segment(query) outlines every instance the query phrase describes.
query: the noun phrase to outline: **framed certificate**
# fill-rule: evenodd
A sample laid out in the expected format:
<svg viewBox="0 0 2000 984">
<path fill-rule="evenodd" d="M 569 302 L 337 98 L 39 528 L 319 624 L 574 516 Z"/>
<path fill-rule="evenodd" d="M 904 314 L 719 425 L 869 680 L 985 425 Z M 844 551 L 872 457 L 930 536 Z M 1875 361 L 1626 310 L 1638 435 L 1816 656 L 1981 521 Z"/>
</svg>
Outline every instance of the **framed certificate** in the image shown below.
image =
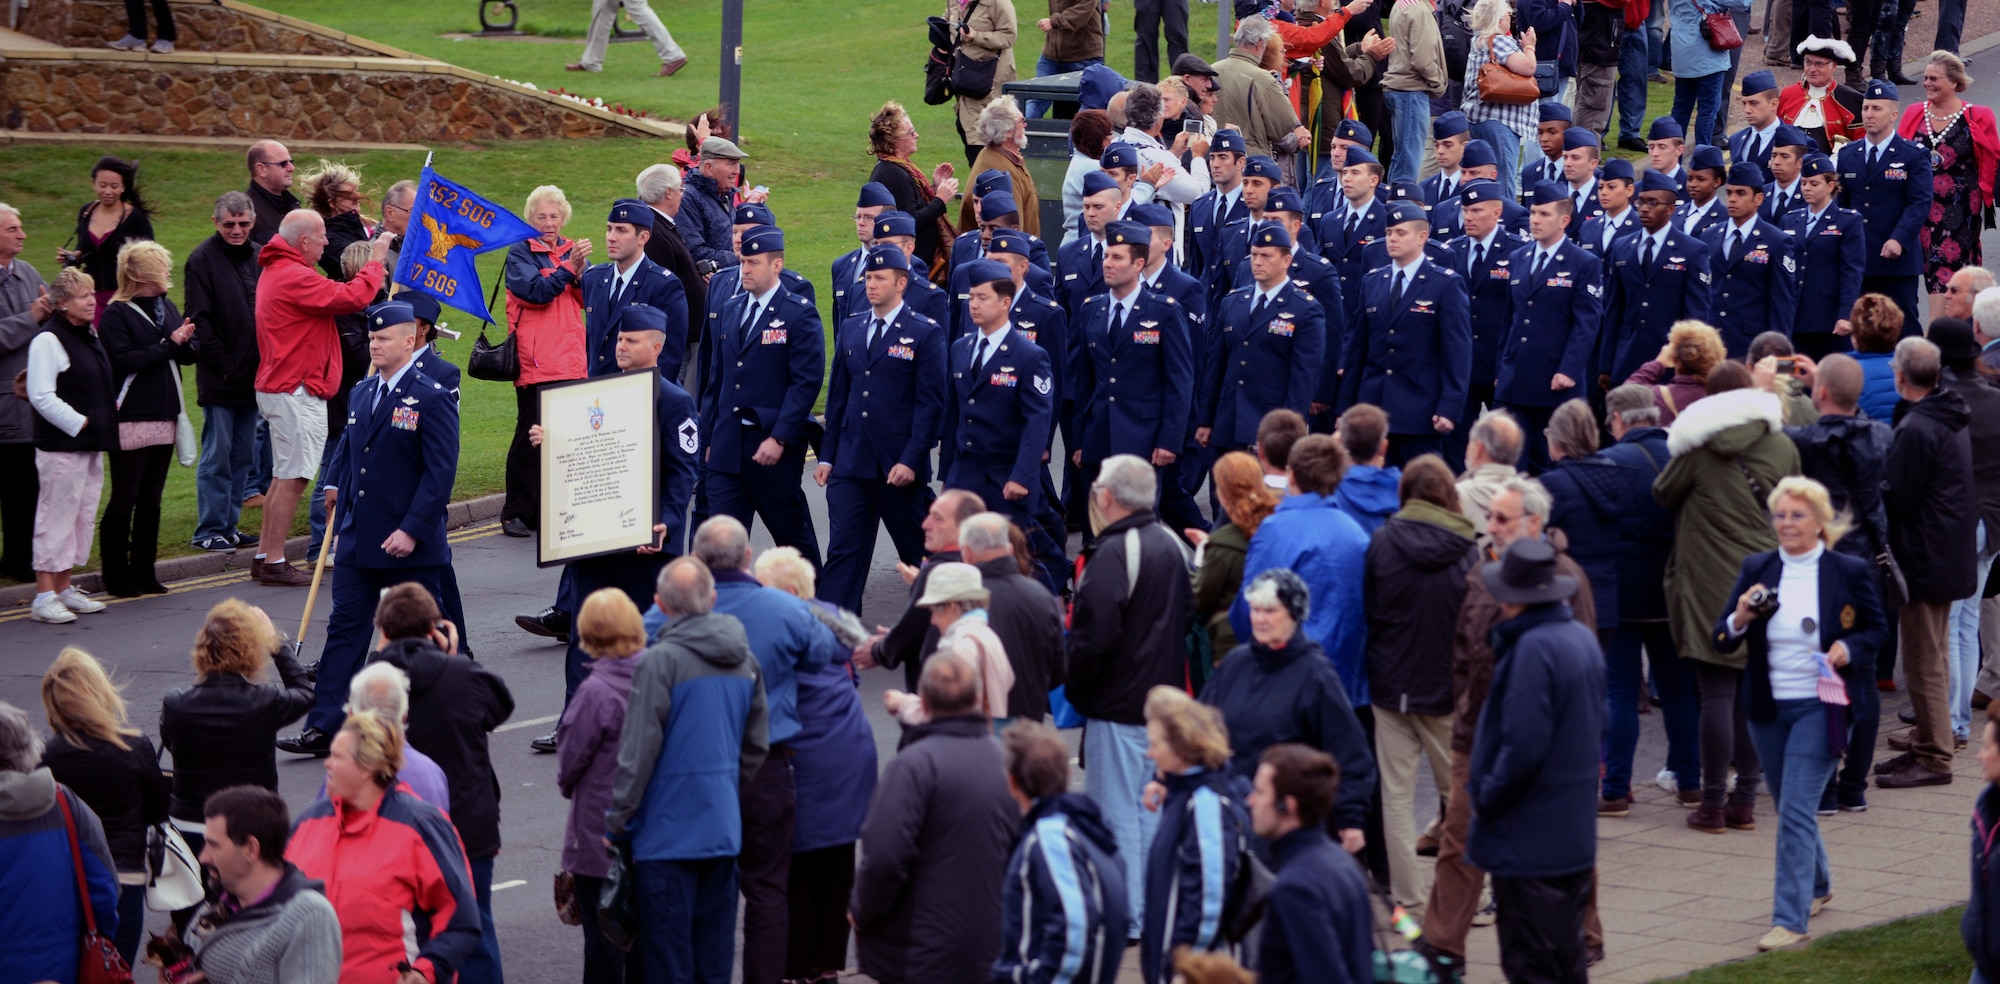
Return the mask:
<svg viewBox="0 0 2000 984">
<path fill-rule="evenodd" d="M 658 369 L 648 368 L 607 376 L 542 385 L 538 393 L 543 439 L 541 445 L 541 507 L 537 564 L 546 567 L 609 554 L 627 553 L 653 542 L 660 493 L 656 407 L 658 399 Z"/>
</svg>

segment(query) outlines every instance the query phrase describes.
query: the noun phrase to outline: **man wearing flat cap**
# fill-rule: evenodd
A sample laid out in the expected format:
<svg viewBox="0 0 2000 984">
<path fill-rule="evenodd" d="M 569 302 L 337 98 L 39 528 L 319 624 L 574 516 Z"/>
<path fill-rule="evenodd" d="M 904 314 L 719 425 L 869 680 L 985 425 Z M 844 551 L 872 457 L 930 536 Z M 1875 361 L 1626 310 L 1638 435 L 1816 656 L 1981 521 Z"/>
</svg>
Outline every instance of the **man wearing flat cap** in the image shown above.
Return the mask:
<svg viewBox="0 0 2000 984">
<path fill-rule="evenodd" d="M 631 304 L 645 304 L 664 312 L 669 319 L 668 338 L 660 356 L 660 368 L 668 378 L 677 379 L 684 360 L 687 335 L 687 290 L 702 290 L 701 285 L 686 285 L 644 254 L 656 213 L 638 199 L 619 199 L 613 206 L 607 218 L 605 245 L 609 260 L 586 269 L 581 277 L 587 330 L 586 363 L 590 377 L 618 372 L 615 356 L 616 336 L 612 329 L 620 310 Z"/>
<path fill-rule="evenodd" d="M 1604 661 L 1594 633 L 1574 619 L 1567 600 L 1579 590 L 1578 579 L 1558 572 L 1555 551 L 1542 539 L 1520 539 L 1510 545 L 1500 559 L 1481 566 L 1479 576 L 1500 606 L 1501 620 L 1492 631 L 1495 666 L 1487 700 L 1478 721 L 1468 773 L 1472 816 L 1465 857 L 1492 876 L 1502 968 L 1511 980 L 1585 981 L 1588 975 L 1584 923 L 1595 865 L 1599 755 L 1605 712 Z"/>
<path fill-rule="evenodd" d="M 754 516 L 761 516 L 776 545 L 796 547 L 817 569 L 821 554 L 802 486 L 806 429 L 825 374 L 825 336 L 816 307 L 804 297 L 785 288 L 781 279 L 786 243 L 782 230 L 762 225 L 742 235 L 742 292 L 721 303 L 701 405 L 705 453 L 704 484 L 711 515 L 730 515 L 749 528 Z"/>
<path fill-rule="evenodd" d="M 685 179 L 682 209 L 677 215 L 685 242 L 696 261 L 712 261 L 717 269 L 736 265 L 739 259 L 729 247 L 733 189 L 737 186 L 743 160 L 749 157 L 732 142 L 723 138 L 711 136 L 702 140 L 698 149 L 699 161 L 694 172 Z"/>
<path fill-rule="evenodd" d="M 1511 319 L 1506 325 L 1495 365 L 1493 399 L 1515 416 L 1525 437 L 1526 464 L 1537 473 L 1551 467 L 1544 430 L 1558 405 L 1584 395 L 1601 324 L 1611 323 L 1603 318 L 1601 259 L 1561 234 L 1564 212 L 1574 203 L 1539 192 L 1531 219 L 1532 243 L 1513 250 L 1506 258 L 1505 280 L 1509 285 Z M 1621 249 L 1633 236 L 1614 240 L 1613 250 Z"/>
<path fill-rule="evenodd" d="M 1868 233 L 1868 258 L 1862 286 L 1863 293 L 1882 293 L 1894 301 L 1905 314 L 1904 337 L 1918 333 L 1918 282 L 1924 268 L 1917 236 L 1930 214 L 1934 191 L 1931 154 L 1897 133 L 1899 94 L 1895 84 L 1878 79 L 1869 81 L 1862 108 L 1863 137 L 1842 147 L 1835 158 L 1840 181 L 1839 203 L 1862 214 Z"/>
<path fill-rule="evenodd" d="M 1753 162 L 1762 170 L 1766 168 L 1781 121 L 1778 114 L 1779 91 L 1773 72 L 1761 70 L 1744 76 L 1740 84 L 1745 124 L 1728 138 L 1729 159 L 1732 163 Z M 1765 182 L 1771 179 L 1765 170 Z"/>
<path fill-rule="evenodd" d="M 1836 74 L 1843 65 L 1852 73 L 1857 71 L 1855 50 L 1845 41 L 1816 32 L 1796 44 L 1804 65 L 1802 78 L 1781 90 L 1778 101 L 1778 117 L 1816 139 L 1820 152 L 1832 154 L 1837 144 L 1861 138 L 1862 92 L 1850 85 L 1839 84 Z M 1858 32 L 1862 12 L 1855 10 L 1856 28 Z M 1856 37 L 1866 43 L 1867 33 L 1856 33 Z M 1875 11 L 1869 10 L 1870 20 Z M 1859 81 L 1856 75 L 1850 81 Z"/>
<path fill-rule="evenodd" d="M 1388 464 L 1400 465 L 1423 453 L 1442 453 L 1445 437 L 1460 424 L 1473 360 L 1466 281 L 1449 266 L 1427 258 L 1428 221 L 1420 203 L 1404 201 L 1389 205 L 1384 236 L 1387 264 L 1364 275 L 1355 302 L 1351 337 L 1344 350 L 1338 411 L 1365 402 L 1382 408 L 1390 417 Z"/>
<path fill-rule="evenodd" d="M 350 679 L 366 660 L 380 591 L 402 582 L 417 582 L 436 599 L 440 592 L 442 568 L 451 562 L 444 524 L 460 453 L 458 403 L 441 385 L 413 368 L 419 335 L 415 314 L 407 303 L 389 301 L 367 310 L 370 359 L 376 373 L 351 388 L 347 424 L 325 471 L 325 505 L 335 515 L 332 607 L 315 690 L 315 702 L 299 735 L 279 740 L 280 751 L 325 757 L 341 724 Z"/>
<path fill-rule="evenodd" d="M 1711 259 L 1709 247 L 1699 238 L 1684 231 L 1673 219 L 1676 194 L 1669 179 L 1651 170 L 1641 178 L 1638 196 L 1640 231 L 1614 242 L 1604 274 L 1604 329 L 1597 366 L 1600 388 L 1607 390 L 1623 382 L 1661 350 L 1674 323 L 1686 319 L 1708 321 L 1710 311 Z"/>
<path fill-rule="evenodd" d="M 1764 198 L 1762 169 L 1747 161 L 1732 165 L 1724 194 L 1729 221 L 1711 230 L 1703 241 L 1710 251 L 1713 279 L 1711 323 L 1718 329 L 1730 358 L 1743 358 L 1756 336 L 1770 330 L 1789 336 L 1794 320 L 1797 285 L 1795 278 L 1796 263 L 1791 238 L 1758 214 Z"/>
</svg>

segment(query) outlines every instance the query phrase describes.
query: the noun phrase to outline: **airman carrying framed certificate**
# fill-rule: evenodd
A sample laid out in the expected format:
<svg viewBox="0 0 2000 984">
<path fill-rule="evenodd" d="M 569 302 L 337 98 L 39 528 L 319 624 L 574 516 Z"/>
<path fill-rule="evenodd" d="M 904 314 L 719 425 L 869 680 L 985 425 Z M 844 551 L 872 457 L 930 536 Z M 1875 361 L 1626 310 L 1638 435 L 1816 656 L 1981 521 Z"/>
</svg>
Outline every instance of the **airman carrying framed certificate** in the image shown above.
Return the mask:
<svg viewBox="0 0 2000 984">
<path fill-rule="evenodd" d="M 541 507 L 537 564 L 547 567 L 614 553 L 627 553 L 654 542 L 653 528 L 660 491 L 656 411 L 659 387 L 656 367 L 581 380 L 543 384 L 539 391 L 541 441 Z"/>
</svg>

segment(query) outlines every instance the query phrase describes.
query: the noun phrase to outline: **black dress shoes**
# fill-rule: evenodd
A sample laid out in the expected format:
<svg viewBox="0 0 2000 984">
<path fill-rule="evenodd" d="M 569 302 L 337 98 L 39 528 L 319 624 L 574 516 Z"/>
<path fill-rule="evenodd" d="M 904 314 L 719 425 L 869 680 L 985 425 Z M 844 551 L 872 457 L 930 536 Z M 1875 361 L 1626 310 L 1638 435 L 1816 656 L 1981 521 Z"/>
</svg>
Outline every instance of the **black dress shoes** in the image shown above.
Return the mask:
<svg viewBox="0 0 2000 984">
<path fill-rule="evenodd" d="M 558 750 L 557 737 L 557 732 L 553 731 L 531 741 L 531 748 L 537 753 L 553 753 Z"/>
<path fill-rule="evenodd" d="M 332 736 L 316 728 L 307 727 L 297 735 L 280 739 L 275 743 L 278 750 L 297 755 L 309 755 L 325 759 L 330 753 Z"/>
<path fill-rule="evenodd" d="M 531 634 L 568 643 L 571 625 L 571 614 L 556 608 L 550 607 L 537 614 L 532 615 L 522 614 L 515 617 L 516 625 Z"/>
</svg>

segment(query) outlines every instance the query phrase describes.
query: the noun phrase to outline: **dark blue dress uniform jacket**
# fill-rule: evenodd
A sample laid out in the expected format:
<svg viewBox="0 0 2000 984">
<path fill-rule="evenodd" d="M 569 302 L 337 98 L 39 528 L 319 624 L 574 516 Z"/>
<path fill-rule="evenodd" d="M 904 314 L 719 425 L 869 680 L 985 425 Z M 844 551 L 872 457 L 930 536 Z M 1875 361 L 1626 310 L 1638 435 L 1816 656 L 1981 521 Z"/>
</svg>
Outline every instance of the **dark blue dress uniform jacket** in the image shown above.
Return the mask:
<svg viewBox="0 0 2000 984">
<path fill-rule="evenodd" d="M 1498 231 L 1481 267 L 1471 266 L 1476 240 L 1462 235 L 1449 244 L 1452 253 L 1451 266 L 1467 281 L 1473 354 L 1469 382 L 1471 386 L 1494 386 L 1497 379 L 1500 348 L 1513 326 L 1514 281 L 1528 272 L 1513 261 L 1513 252 L 1530 241 L 1526 237 L 1514 235 L 1503 229 Z"/>
<path fill-rule="evenodd" d="M 1431 238 L 1445 244 L 1465 234 L 1463 216 L 1463 201 L 1455 197 L 1433 207 L 1431 211 Z M 1503 200 L 1500 227 L 1507 232 L 1528 235 L 1530 213 L 1529 209 L 1512 201 Z"/>
<path fill-rule="evenodd" d="M 822 459 L 831 463 L 835 476 L 868 479 L 883 478 L 897 463 L 911 468 L 920 483 L 929 481 L 930 451 L 936 445 L 947 401 L 945 359 L 948 344 L 943 327 L 903 306 L 872 347 L 867 342 L 875 316 L 871 309 L 850 319 L 838 330 L 827 394 Z"/>
<path fill-rule="evenodd" d="M 379 377 L 365 378 L 349 392 L 349 420 L 326 470 L 326 485 L 340 490 L 334 564 L 354 568 L 428 567 L 449 564 L 450 552 L 446 537 L 446 519 L 459 456 L 459 416 L 457 400 L 441 384 L 411 367 L 376 405 Z M 416 541 L 415 551 L 405 558 L 390 557 L 381 545 L 398 528 Z"/>
<path fill-rule="evenodd" d="M 688 333 L 686 286 L 670 272 L 649 258 L 642 256 L 637 262 L 623 296 L 614 303 L 610 295 L 616 276 L 616 264 L 609 261 L 591 266 L 584 271 L 581 282 L 587 333 L 587 372 L 591 377 L 619 372 L 615 356 L 616 333 L 613 329 L 617 311 L 628 304 L 643 303 L 660 309 L 666 316 L 666 341 L 659 358 L 659 367 L 668 378 L 678 378 L 685 358 Z"/>
<path fill-rule="evenodd" d="M 1084 462 L 1096 462 L 1117 454 L 1133 454 L 1149 460 L 1155 448 L 1183 449 L 1193 408 L 1195 383 L 1192 335 L 1182 305 L 1170 297 L 1138 290 L 1130 313 L 1116 334 L 1111 334 L 1109 292 L 1089 298 L 1075 327 L 1074 396 Z"/>
<path fill-rule="evenodd" d="M 1584 225 L 1594 219 L 1601 218 L 1605 213 L 1597 194 L 1599 179 L 1594 177 L 1587 186 L 1583 206 L 1573 209 L 1565 231 L 1567 237 L 1573 241 L 1580 240 Z M 1564 184 L 1568 188 L 1567 182 L 1558 177 Z"/>
<path fill-rule="evenodd" d="M 1348 302 L 1347 324 L 1341 326 L 1344 342 L 1355 320 L 1354 302 L 1360 295 L 1362 276 L 1368 272 L 1363 255 L 1366 247 L 1380 241 L 1386 229 L 1386 208 L 1378 201 L 1371 201 L 1356 226 L 1355 235 L 1347 236 L 1342 209 L 1337 208 L 1324 214 L 1317 232 L 1321 243 L 1321 255 L 1336 265 L 1339 274 L 1343 296 Z"/>
<path fill-rule="evenodd" d="M 1317 298 L 1290 279 L 1279 285 L 1274 298 L 1253 324 L 1250 316 L 1261 294 L 1254 286 L 1233 291 L 1225 299 L 1215 322 L 1215 336 L 1206 363 L 1196 424 L 1213 428 L 1210 445 L 1226 448 L 1246 448 L 1255 445 L 1257 431 L 1265 414 L 1282 406 L 1305 416 L 1320 391 L 1328 322 Z"/>
<path fill-rule="evenodd" d="M 1074 357 L 1073 340 L 1068 329 L 1068 317 L 1061 306 L 1047 296 L 1028 289 L 1018 289 L 1010 314 L 1011 333 L 1036 343 L 1047 355 L 1054 380 L 1054 396 L 1057 401 L 1072 399 L 1070 365 Z"/>
<path fill-rule="evenodd" d="M 1836 204 L 1860 212 L 1869 231 L 1866 276 L 1917 276 L 1923 273 L 1923 261 L 1916 237 L 1929 216 L 1934 192 L 1932 163 L 1928 153 L 1901 135 L 1891 137 L 1877 166 L 1867 164 L 1868 145 L 1865 140 L 1851 142 L 1840 149 L 1836 162 L 1840 183 Z M 1882 258 L 1879 246 L 1892 237 L 1901 243 L 1903 253 L 1894 259 Z"/>
<path fill-rule="evenodd" d="M 1805 207 L 1803 191 L 1796 191 L 1787 199 L 1778 185 L 1774 181 L 1764 186 L 1765 200 L 1759 207 L 1759 217 L 1775 225 L 1781 224 L 1781 219 L 1791 210 Z"/>
<path fill-rule="evenodd" d="M 741 324 L 752 295 L 738 294 L 724 302 L 712 337 L 709 370 L 701 403 L 701 427 L 708 449 L 707 468 L 733 474 L 767 436 L 789 446 L 797 444 L 818 396 L 825 366 L 824 330 L 817 309 L 809 300 L 780 286 L 754 326 Z"/>
<path fill-rule="evenodd" d="M 1792 335 L 1832 333 L 1836 321 L 1847 318 L 1860 294 L 1871 244 L 1861 213 L 1830 204 L 1814 226 L 1809 209 L 1796 209 L 1784 216 L 1780 228 L 1792 241 L 1796 268 L 1795 283 L 1796 306 Z"/>
<path fill-rule="evenodd" d="M 970 284 L 965 264 L 986 257 L 980 242 L 978 230 L 959 235 L 954 243 L 948 280 L 950 285 L 947 299 L 952 320 L 946 325 L 952 337 L 974 330 L 968 307 Z M 1049 258 L 1044 243 L 1037 237 L 1029 236 L 1031 247 L 1030 264 L 1024 276 L 1025 283 L 1044 296 L 1054 294 L 1054 277 L 1049 268 Z"/>
<path fill-rule="evenodd" d="M 1243 202 L 1240 190 L 1220 223 L 1215 220 L 1215 212 L 1222 193 L 1213 189 L 1196 200 L 1187 211 L 1184 255 L 1186 272 L 1200 280 L 1206 285 L 1211 283 L 1217 268 L 1223 229 L 1229 224 L 1239 220 L 1247 220 L 1249 213 Z"/>
<path fill-rule="evenodd" d="M 1670 225 L 1662 248 L 1657 249 L 1650 269 L 1640 270 L 1644 232 L 1615 242 L 1608 267 L 1603 274 L 1606 331 L 1599 352 L 1598 372 L 1607 373 L 1616 386 L 1660 352 L 1674 323 L 1682 319 L 1709 320 L 1712 262 L 1706 244 Z"/>
<path fill-rule="evenodd" d="M 1704 238 L 1708 232 L 1718 226 L 1729 222 L 1722 193 L 1718 192 L 1708 209 L 1696 226 L 1691 230 L 1687 227 L 1688 217 L 1695 212 L 1692 199 L 1684 199 L 1676 209 L 1672 224 L 1675 231 L 1690 235 L 1698 239 Z"/>
<path fill-rule="evenodd" d="M 1048 356 L 1038 344 L 1028 342 L 1011 329 L 981 369 L 970 368 L 976 332 L 953 340 L 947 359 L 954 399 L 946 414 L 939 461 L 943 487 L 976 490 L 984 497 L 990 489 L 989 507 L 997 508 L 999 491 L 1009 481 L 1029 489 L 1031 499 L 1041 488 L 1042 459 L 1054 417 L 1054 384 Z"/>
<path fill-rule="evenodd" d="M 657 522 L 668 527 L 664 536 L 665 552 L 676 556 L 686 554 L 686 520 L 699 468 L 699 412 L 696 400 L 675 382 L 661 376 L 658 380 L 659 393 L 656 405 L 656 430 L 659 445 L 661 486 Z"/>
<path fill-rule="evenodd" d="M 1390 417 L 1391 434 L 1433 434 L 1432 416 L 1457 422 L 1463 411 L 1473 358 L 1466 281 L 1453 270 L 1427 259 L 1421 261 L 1400 302 L 1391 307 L 1395 268 L 1387 267 L 1369 272 L 1362 281 L 1355 330 L 1345 353 L 1339 409 L 1365 402 L 1381 407 Z"/>
<path fill-rule="evenodd" d="M 1520 273 L 1510 276 L 1513 317 L 1498 358 L 1495 398 L 1499 403 L 1528 407 L 1552 407 L 1583 394 L 1598 336 L 1602 311 L 1599 261 L 1575 242 L 1562 242 L 1539 277 L 1531 274 L 1537 247 L 1530 243 L 1513 252 L 1509 266 Z M 1576 382 L 1575 387 L 1552 391 L 1553 376 L 1560 372 Z"/>
<path fill-rule="evenodd" d="M 1325 403 L 1330 406 L 1337 402 L 1337 380 L 1349 318 L 1344 290 L 1337 265 L 1323 256 L 1303 247 L 1296 247 L 1287 273 L 1293 287 L 1303 291 L 1316 302 L 1323 317 L 1323 356 L 1311 402 Z M 1207 379 L 1209 368 L 1202 364 L 1214 346 L 1217 330 L 1212 317 L 1208 341 L 1197 349 L 1197 362 L 1201 369 L 1199 378 Z M 1238 290 L 1254 287 L 1254 280 L 1246 262 L 1235 286 Z"/>
<path fill-rule="evenodd" d="M 1598 260 L 1601 268 L 1608 263 L 1609 251 L 1604 245 L 1605 225 L 1611 221 L 1608 215 L 1601 214 L 1585 222 L 1576 240 L 1577 245 Z M 1636 208 L 1628 208 L 1624 217 L 1613 225 L 1612 242 L 1614 246 L 1618 239 L 1641 231 Z"/>
<path fill-rule="evenodd" d="M 1755 220 L 1744 245 L 1733 261 L 1727 256 L 1727 244 L 1737 226 L 1732 221 L 1712 230 L 1704 241 L 1710 250 L 1712 274 L 1712 324 L 1719 330 L 1730 358 L 1743 358 L 1755 336 L 1769 330 L 1790 335 L 1794 319 L 1798 285 L 1795 276 L 1796 265 L 1791 239 L 1770 222 Z"/>
</svg>

